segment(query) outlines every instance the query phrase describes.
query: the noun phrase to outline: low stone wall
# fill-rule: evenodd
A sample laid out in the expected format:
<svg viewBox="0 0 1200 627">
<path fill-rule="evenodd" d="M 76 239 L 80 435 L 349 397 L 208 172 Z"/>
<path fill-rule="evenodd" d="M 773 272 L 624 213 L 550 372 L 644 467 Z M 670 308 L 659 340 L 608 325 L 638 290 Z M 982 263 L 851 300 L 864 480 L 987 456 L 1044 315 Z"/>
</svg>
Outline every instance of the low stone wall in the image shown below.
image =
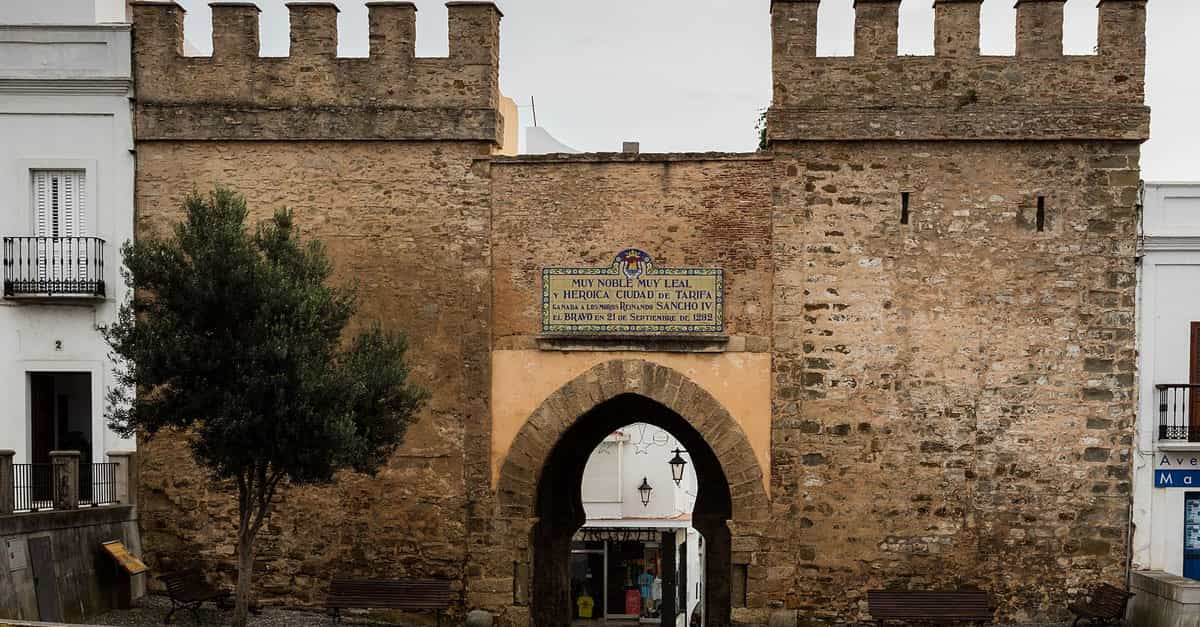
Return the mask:
<svg viewBox="0 0 1200 627">
<path fill-rule="evenodd" d="M 131 505 L 112 505 L 99 508 L 41 512 L 0 516 L 0 562 L 0 618 L 36 620 L 44 617 L 39 613 L 38 592 L 35 586 L 35 563 L 29 542 L 48 537 L 51 555 L 48 567 L 53 569 L 58 597 L 49 601 L 61 609 L 63 621 L 77 622 L 88 616 L 111 609 L 116 605 L 120 581 L 116 564 L 102 549 L 102 542 L 121 540 L 134 555 L 142 555 L 135 507 Z M 131 594 L 135 598 L 144 594 L 146 574 L 133 578 Z"/>
<path fill-rule="evenodd" d="M 1135 595 L 1131 601 L 1127 619 L 1129 624 L 1141 627 L 1200 627 L 1200 581 L 1172 575 L 1163 571 L 1138 571 L 1131 574 L 1131 588 Z"/>
</svg>

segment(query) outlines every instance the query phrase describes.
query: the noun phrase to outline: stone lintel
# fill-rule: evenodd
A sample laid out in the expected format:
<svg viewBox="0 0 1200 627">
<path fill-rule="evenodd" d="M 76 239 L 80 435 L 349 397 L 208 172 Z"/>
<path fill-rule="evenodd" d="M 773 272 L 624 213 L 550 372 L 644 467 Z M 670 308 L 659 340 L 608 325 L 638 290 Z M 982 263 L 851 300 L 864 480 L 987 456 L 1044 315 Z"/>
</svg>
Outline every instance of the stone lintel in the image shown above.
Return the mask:
<svg viewBox="0 0 1200 627">
<path fill-rule="evenodd" d="M 503 124 L 497 112 L 489 108 L 292 107 L 278 108 L 199 103 L 194 104 L 139 103 L 136 110 L 135 135 L 137 141 L 323 141 L 388 141 L 411 140 L 484 141 L 500 144 Z"/>
<path fill-rule="evenodd" d="M 555 153 L 507 156 L 491 156 L 487 159 L 494 164 L 523 164 L 546 163 L 554 164 L 577 163 L 649 163 L 672 162 L 748 161 L 774 161 L 774 155 L 767 153 L 709 152 L 638 153 L 604 152 L 583 152 L 581 153 Z"/>
<path fill-rule="evenodd" d="M 1144 141 L 1149 138 L 1149 108 L 1137 105 L 1110 105 L 1106 106 L 1054 106 L 965 107 L 960 109 L 905 107 L 869 108 L 772 108 L 768 114 L 769 140 L 774 141 L 915 141 L 970 140 L 1030 141 L 1083 140 Z"/>
<path fill-rule="evenodd" d="M 306 8 L 331 8 L 336 12 L 340 12 L 340 10 L 336 4 L 337 3 L 320 0 L 300 0 L 302 1 L 288 2 L 284 5 L 290 9 L 295 8 L 305 9 Z"/>
<path fill-rule="evenodd" d="M 128 2 L 129 6 L 171 7 L 186 12 L 184 7 L 173 0 L 133 0 Z"/>
<path fill-rule="evenodd" d="M 706 353 L 737 352 L 745 349 L 745 338 L 737 338 L 738 342 L 732 342 L 730 336 L 718 335 L 684 335 L 595 337 L 560 335 L 542 335 L 537 337 L 537 346 L 540 351 L 593 351 L 616 352 L 628 351 L 641 352 L 693 352 Z"/>
<path fill-rule="evenodd" d="M 498 5 L 490 0 L 453 0 L 445 3 L 446 8 L 454 8 L 458 7 L 469 8 L 480 7 L 485 8 L 489 8 L 502 18 L 503 14 Z"/>
</svg>

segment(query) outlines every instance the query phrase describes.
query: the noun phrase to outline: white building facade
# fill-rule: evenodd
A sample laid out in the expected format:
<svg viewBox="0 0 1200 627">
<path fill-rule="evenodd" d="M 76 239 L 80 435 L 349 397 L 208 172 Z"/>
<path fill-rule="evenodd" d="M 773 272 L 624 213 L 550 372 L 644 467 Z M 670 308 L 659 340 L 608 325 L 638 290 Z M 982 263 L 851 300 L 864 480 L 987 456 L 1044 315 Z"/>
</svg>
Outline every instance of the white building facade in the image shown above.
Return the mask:
<svg viewBox="0 0 1200 627">
<path fill-rule="evenodd" d="M 579 621 L 614 619 L 663 625 L 663 609 L 675 607 L 677 627 L 702 620 L 704 538 L 691 526 L 691 515 L 697 495 L 697 477 L 686 450 L 669 432 L 645 423 L 633 423 L 608 436 L 590 453 L 581 488 L 586 521 L 573 542 L 571 563 L 573 615 Z M 684 463 L 679 483 L 675 483 L 671 463 L 677 455 Z"/>
<path fill-rule="evenodd" d="M 79 450 L 82 464 L 105 461 L 108 450 L 133 448 L 134 444 L 106 428 L 105 397 L 112 384 L 112 365 L 99 328 L 114 321 L 127 292 L 121 277 L 120 245 L 133 238 L 134 161 L 130 100 L 132 96 L 130 30 L 123 0 L 6 0 L 0 4 L 0 235 L 3 239 L 3 295 L 0 310 L 0 448 L 13 450 L 16 464 L 46 464 L 50 450 Z M 85 482 L 88 468 L 81 466 Z"/>
<path fill-rule="evenodd" d="M 1134 450 L 1133 513 L 1131 583 L 1134 596 L 1130 619 L 1140 625 L 1182 625 L 1174 617 L 1190 615 L 1200 621 L 1200 183 L 1148 183 L 1143 190 L 1143 219 L 1138 282 L 1138 354 L 1139 392 L 1138 417 Z"/>
</svg>

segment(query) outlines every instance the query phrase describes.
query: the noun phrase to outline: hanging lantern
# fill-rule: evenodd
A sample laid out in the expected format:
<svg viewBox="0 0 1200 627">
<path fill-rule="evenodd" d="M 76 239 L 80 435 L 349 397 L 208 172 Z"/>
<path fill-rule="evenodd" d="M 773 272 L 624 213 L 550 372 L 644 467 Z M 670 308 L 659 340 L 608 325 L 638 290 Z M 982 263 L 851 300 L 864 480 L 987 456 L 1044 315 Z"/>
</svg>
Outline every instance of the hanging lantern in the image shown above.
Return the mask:
<svg viewBox="0 0 1200 627">
<path fill-rule="evenodd" d="M 671 467 L 672 478 L 678 487 L 681 483 L 684 472 L 684 468 L 687 463 L 681 456 L 682 450 L 677 447 L 674 451 L 674 457 L 668 462 Z"/>
<path fill-rule="evenodd" d="M 648 479 L 644 476 L 641 484 L 638 489 L 644 507 L 648 506 L 652 489 L 652 486 L 648 483 Z"/>
</svg>

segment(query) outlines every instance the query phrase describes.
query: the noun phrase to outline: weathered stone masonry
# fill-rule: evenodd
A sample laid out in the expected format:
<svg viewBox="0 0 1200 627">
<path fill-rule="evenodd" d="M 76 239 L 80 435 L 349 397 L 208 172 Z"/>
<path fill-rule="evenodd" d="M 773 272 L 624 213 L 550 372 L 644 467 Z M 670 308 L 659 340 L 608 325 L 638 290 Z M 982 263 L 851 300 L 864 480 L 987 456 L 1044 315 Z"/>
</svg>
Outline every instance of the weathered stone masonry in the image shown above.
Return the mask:
<svg viewBox="0 0 1200 627">
<path fill-rule="evenodd" d="M 449 58 L 413 59 L 414 8 L 406 3 L 381 3 L 371 6 L 371 59 L 336 59 L 336 7 L 300 3 L 291 6 L 292 56 L 270 59 L 257 57 L 257 9 L 246 4 L 214 4 L 214 57 L 181 58 L 183 8 L 173 4 L 135 4 L 138 163 L 137 216 L 139 233 L 165 233 L 187 192 L 221 183 L 243 192 L 260 219 L 283 206 L 294 208 L 305 234 L 326 242 L 340 279 L 358 281 L 363 318 L 409 330 L 412 353 L 427 355 L 414 365 L 417 378 L 434 393 L 427 411 L 391 464 L 376 478 L 349 477 L 334 487 L 292 492 L 267 528 L 257 565 L 266 597 L 314 604 L 334 571 L 395 576 L 428 575 L 464 581 L 471 502 L 481 502 L 488 485 L 488 178 L 476 160 L 489 154 L 504 123 L 495 109 L 500 13 L 491 4 L 451 3 Z M 144 446 L 143 518 L 150 554 L 161 566 L 192 561 L 231 572 L 228 530 L 235 512 L 224 491 L 199 479 L 181 442 L 163 438 Z"/>
<path fill-rule="evenodd" d="M 884 586 L 976 585 L 995 592 L 1004 622 L 1060 619 L 1067 597 L 1090 581 L 1123 579 L 1134 392 L 1133 295 L 1139 144 L 1149 133 L 1143 101 L 1144 1 L 1103 0 L 1097 55 L 1061 55 L 1062 1 L 1020 1 L 1016 57 L 985 57 L 977 52 L 979 1 L 936 1 L 936 55 L 896 57 L 897 0 L 857 0 L 856 57 L 816 58 L 816 1 L 776 0 L 772 7 L 774 95 L 768 118 L 769 150 L 754 154 L 491 156 L 506 123 L 497 111 L 500 12 L 488 3 L 451 2 L 449 57 L 415 58 L 413 5 L 371 2 L 371 53 L 367 59 L 337 59 L 333 5 L 292 4 L 292 52 L 286 59 L 257 57 L 257 9 L 236 3 L 214 3 L 214 57 L 182 58 L 182 8 L 166 2 L 135 5 L 138 233 L 165 233 L 187 191 L 223 183 L 243 193 L 260 218 L 282 206 L 293 207 L 306 234 L 326 241 L 340 278 L 358 280 L 363 316 L 410 332 L 419 380 L 434 393 L 429 408 L 389 467 L 375 479 L 348 476 L 334 486 L 289 492 L 272 519 L 259 554 L 260 594 L 272 601 L 316 603 L 332 574 L 445 576 L 461 583 L 460 612 L 482 606 L 513 626 L 546 615 L 531 596 L 536 490 L 556 439 L 593 406 L 624 393 L 655 400 L 703 434 L 730 486 L 731 611 L 712 623 L 765 624 L 771 617 L 849 623 L 864 618 L 866 589 Z M 664 344 L 604 345 L 568 353 L 538 337 L 541 265 L 598 265 L 632 245 L 668 264 L 726 268 L 726 344 L 703 352 L 667 354 Z M 145 445 L 141 499 L 146 550 L 160 568 L 187 560 L 232 573 L 232 498 L 193 469 L 183 442 L 162 437 Z M 542 390 L 513 438 L 493 419 L 527 390 L 496 387 L 493 363 L 546 376 L 523 387 Z M 771 390 L 761 413 L 744 397 L 753 389 Z"/>
<path fill-rule="evenodd" d="M 1017 622 L 1052 618 L 1064 599 L 1094 579 L 1120 581 L 1124 565 L 1129 485 L 1129 446 L 1134 403 L 1133 289 L 1139 142 L 1148 135 L 1148 114 L 1143 104 L 1144 4 L 1102 1 L 1098 55 L 1062 56 L 1062 2 L 1018 1 L 1016 57 L 982 57 L 977 53 L 979 2 L 936 2 L 936 57 L 895 57 L 898 1 L 858 2 L 855 58 L 815 58 L 816 2 L 773 3 L 775 91 L 768 130 L 776 160 L 773 455 L 772 482 L 778 534 L 773 545 L 793 548 L 770 559 L 765 603 L 780 599 L 806 616 L 843 616 L 862 606 L 865 588 L 883 586 L 979 585 L 997 594 L 1004 617 Z M 904 194 L 908 194 L 908 224 L 901 224 Z M 1045 220 L 1037 229 L 1039 197 Z"/>
</svg>

